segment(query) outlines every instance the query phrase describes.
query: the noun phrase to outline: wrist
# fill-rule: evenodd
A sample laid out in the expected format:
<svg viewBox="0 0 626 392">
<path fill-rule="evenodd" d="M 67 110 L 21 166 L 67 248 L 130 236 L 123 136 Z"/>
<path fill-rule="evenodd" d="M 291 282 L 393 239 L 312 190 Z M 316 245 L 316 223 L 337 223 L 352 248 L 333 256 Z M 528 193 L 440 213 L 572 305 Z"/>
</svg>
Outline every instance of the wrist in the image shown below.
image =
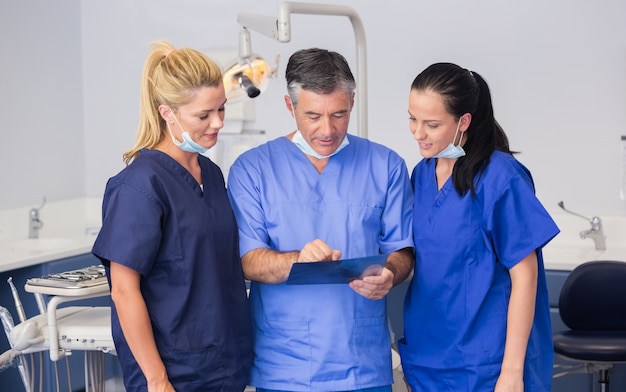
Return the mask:
<svg viewBox="0 0 626 392">
<path fill-rule="evenodd" d="M 167 374 L 164 368 L 163 369 L 149 373 L 150 374 L 144 374 L 146 381 L 148 385 L 158 385 L 167 382 L 169 382 Z"/>
</svg>

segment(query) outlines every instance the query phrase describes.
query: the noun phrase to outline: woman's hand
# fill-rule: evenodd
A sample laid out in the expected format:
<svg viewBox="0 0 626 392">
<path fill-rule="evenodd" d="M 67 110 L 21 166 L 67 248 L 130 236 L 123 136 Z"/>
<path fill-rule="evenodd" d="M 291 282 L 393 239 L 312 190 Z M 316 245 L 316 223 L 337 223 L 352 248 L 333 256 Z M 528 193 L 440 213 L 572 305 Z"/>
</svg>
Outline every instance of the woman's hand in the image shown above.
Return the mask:
<svg viewBox="0 0 626 392">
<path fill-rule="evenodd" d="M 501 374 L 498 378 L 494 391 L 495 392 L 523 392 L 524 388 L 523 377 L 515 376 L 510 376 L 501 373 Z"/>
<path fill-rule="evenodd" d="M 175 390 L 167 378 L 163 380 L 161 380 L 150 382 L 148 384 L 148 392 L 175 392 Z"/>
</svg>

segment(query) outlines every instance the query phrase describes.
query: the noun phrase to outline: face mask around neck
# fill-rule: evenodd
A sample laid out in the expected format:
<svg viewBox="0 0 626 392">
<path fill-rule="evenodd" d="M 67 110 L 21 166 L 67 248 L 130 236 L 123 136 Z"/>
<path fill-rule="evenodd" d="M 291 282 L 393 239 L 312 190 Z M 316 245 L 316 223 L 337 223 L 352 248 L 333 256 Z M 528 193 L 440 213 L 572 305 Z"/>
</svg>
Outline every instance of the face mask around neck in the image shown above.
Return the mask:
<svg viewBox="0 0 626 392">
<path fill-rule="evenodd" d="M 323 159 L 328 158 L 336 154 L 344 148 L 349 144 L 347 133 L 341 143 L 336 150 L 332 153 L 328 155 L 322 155 L 316 152 L 306 141 L 298 129 L 293 136 L 292 141 L 301 151 L 307 155 L 314 157 L 318 159 Z"/>
<path fill-rule="evenodd" d="M 166 122 L 171 138 L 174 144 L 182 150 L 186 152 L 194 153 L 198 153 L 202 154 L 209 150 L 203 147 L 191 139 L 191 138 L 188 132 L 184 130 L 177 118 L 172 112 L 173 118 L 181 129 L 183 142 L 178 141 L 174 136 L 171 130 L 170 126 L 168 122 Z"/>
<path fill-rule="evenodd" d="M 455 146 L 454 143 L 459 132 L 461 117 L 459 119 L 453 140 L 446 148 L 437 154 L 432 157 L 435 158 L 458 158 L 466 155 L 465 151 L 461 146 L 462 139 L 464 131 L 460 133 L 459 144 Z"/>
</svg>

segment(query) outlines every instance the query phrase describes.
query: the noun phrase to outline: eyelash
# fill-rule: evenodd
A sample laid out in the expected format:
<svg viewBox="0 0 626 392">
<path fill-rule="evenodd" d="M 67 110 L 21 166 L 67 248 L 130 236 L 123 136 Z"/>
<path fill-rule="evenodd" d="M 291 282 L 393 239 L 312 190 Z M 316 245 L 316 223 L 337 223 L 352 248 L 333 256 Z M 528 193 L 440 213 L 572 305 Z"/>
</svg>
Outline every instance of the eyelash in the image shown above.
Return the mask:
<svg viewBox="0 0 626 392">
<path fill-rule="evenodd" d="M 341 120 L 345 118 L 345 115 L 333 115 L 332 118 L 336 120 Z M 316 121 L 320 120 L 321 117 L 314 117 L 310 116 L 309 119 L 312 121 Z"/>
<path fill-rule="evenodd" d="M 438 128 L 439 126 L 439 124 L 426 124 L 426 125 L 429 129 L 433 129 L 433 130 Z M 414 117 L 409 117 L 410 122 L 415 122 L 418 120 Z"/>
<path fill-rule="evenodd" d="M 207 115 L 199 116 L 198 118 L 201 120 L 205 120 L 209 117 L 208 113 Z M 225 111 L 225 107 L 222 107 L 218 109 L 218 112 L 223 112 Z"/>
</svg>

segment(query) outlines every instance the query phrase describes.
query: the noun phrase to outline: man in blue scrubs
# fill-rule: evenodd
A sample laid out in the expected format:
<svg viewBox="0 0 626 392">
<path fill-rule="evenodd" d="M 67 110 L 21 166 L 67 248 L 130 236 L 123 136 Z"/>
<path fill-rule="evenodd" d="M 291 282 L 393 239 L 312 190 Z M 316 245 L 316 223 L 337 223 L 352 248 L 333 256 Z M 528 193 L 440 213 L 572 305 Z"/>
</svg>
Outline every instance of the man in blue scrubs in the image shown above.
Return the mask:
<svg viewBox="0 0 626 392">
<path fill-rule="evenodd" d="M 392 378 L 390 334 L 388 330 L 385 296 L 393 286 L 405 280 L 412 270 L 412 191 L 405 162 L 394 152 L 384 146 L 346 133 L 354 100 L 355 81 L 344 57 L 335 52 L 314 48 L 298 51 L 291 56 L 286 71 L 288 93 L 285 97 L 286 107 L 295 120 L 297 130 L 242 154 L 230 168 L 228 191 L 238 221 L 243 269 L 246 277 L 252 281 L 250 297 L 255 335 L 255 356 L 250 383 L 260 391 L 391 391 Z M 386 264 L 380 275 L 353 280 L 348 284 L 285 285 L 292 265 L 296 262 L 333 261 L 388 253 Z"/>
</svg>

